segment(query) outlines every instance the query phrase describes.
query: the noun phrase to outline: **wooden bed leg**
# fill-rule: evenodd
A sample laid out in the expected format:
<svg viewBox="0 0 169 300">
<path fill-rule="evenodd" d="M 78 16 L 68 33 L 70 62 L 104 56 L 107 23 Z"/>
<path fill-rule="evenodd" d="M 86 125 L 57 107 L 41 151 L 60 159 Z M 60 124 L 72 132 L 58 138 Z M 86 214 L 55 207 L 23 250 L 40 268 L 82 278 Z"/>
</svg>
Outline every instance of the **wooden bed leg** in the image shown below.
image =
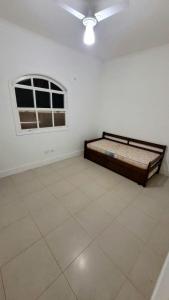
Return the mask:
<svg viewBox="0 0 169 300">
<path fill-rule="evenodd" d="M 159 174 L 161 168 L 162 162 L 162 160 L 160 163 L 157 171 L 156 174 Z"/>
</svg>

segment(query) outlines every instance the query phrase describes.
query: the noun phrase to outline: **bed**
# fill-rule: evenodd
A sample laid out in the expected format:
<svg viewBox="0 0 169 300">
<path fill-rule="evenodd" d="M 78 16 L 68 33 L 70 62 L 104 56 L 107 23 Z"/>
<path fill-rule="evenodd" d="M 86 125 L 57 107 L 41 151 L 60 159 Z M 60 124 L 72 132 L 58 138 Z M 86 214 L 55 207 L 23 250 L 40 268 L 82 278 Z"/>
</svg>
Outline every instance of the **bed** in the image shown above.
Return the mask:
<svg viewBox="0 0 169 300">
<path fill-rule="evenodd" d="M 159 173 L 164 156 L 166 148 L 166 146 L 162 145 L 131 138 L 117 135 L 105 132 L 103 132 L 102 137 L 93 140 L 85 141 L 84 150 L 84 158 L 88 159 L 96 163 L 120 174 L 144 186 L 145 187 L 148 181 L 154 174 Z"/>
</svg>

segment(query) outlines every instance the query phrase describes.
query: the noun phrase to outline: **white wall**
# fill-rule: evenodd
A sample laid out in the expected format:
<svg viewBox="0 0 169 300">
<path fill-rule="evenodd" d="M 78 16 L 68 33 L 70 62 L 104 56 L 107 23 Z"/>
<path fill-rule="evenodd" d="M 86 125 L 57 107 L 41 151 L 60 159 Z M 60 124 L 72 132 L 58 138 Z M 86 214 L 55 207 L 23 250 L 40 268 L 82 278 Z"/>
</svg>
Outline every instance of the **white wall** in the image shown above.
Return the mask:
<svg viewBox="0 0 169 300">
<path fill-rule="evenodd" d="M 97 85 L 98 79 L 100 72 L 100 63 L 96 60 L 65 47 L 60 46 L 48 39 L 44 38 L 29 31 L 27 31 L 2 20 L 0 22 L 0 176 L 6 175 L 29 167 L 38 165 L 48 160 L 57 159 L 78 153 L 83 147 L 83 143 L 84 139 L 92 137 L 96 135 L 96 129 L 93 124 L 96 116 Z M 16 135 L 11 106 L 11 97 L 9 89 L 9 83 L 20 76 L 31 73 L 47 75 L 60 82 L 68 89 L 68 100 L 70 123 L 70 127 L 68 130 L 51 133 L 47 133 L 18 136 Z M 55 149 L 53 153 L 45 154 L 45 150 Z"/>
<path fill-rule="evenodd" d="M 124 57 L 122 57 L 106 63 L 102 72 L 102 91 L 100 99 L 100 113 L 98 123 L 99 131 L 107 131 L 119 134 L 154 142 L 165 144 L 169 147 L 169 45 L 162 47 L 156 48 Z M 164 162 L 162 171 L 169 174 L 169 152 L 168 152 Z"/>
</svg>

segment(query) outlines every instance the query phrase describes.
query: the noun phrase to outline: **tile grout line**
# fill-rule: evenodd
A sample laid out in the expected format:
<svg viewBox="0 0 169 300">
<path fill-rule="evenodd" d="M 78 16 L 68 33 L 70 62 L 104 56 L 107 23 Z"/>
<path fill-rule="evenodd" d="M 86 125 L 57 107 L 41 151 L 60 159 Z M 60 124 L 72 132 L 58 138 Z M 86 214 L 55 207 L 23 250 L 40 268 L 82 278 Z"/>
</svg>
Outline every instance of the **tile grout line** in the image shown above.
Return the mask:
<svg viewBox="0 0 169 300">
<path fill-rule="evenodd" d="M 57 265 L 60 271 L 59 275 L 58 275 L 56 279 L 55 277 L 55 280 L 46 288 L 45 289 L 43 292 L 44 294 L 49 288 L 49 287 L 53 285 L 62 274 L 64 277 L 65 278 L 64 272 L 63 272 L 61 267 L 59 263 L 55 257 L 46 240 L 44 236 L 43 238 L 42 238 L 45 243 L 45 244 L 47 247 L 49 251 L 49 252 L 53 258 Z M 75 293 L 68 281 L 66 277 L 66 280 L 68 283 L 72 291 L 76 298 L 77 298 Z M 36 299 L 37 300 L 38 300 L 42 294 Z"/>
<path fill-rule="evenodd" d="M 118 265 L 109 255 L 109 254 L 106 253 L 99 244 L 97 244 L 99 248 L 104 254 L 112 263 L 112 264 L 116 266 L 116 267 L 123 275 L 134 287 L 143 297 L 144 298 L 146 299 L 144 300 L 147 300 L 146 297 L 138 287 L 137 287 L 129 276 L 130 272 L 131 273 L 140 257 L 146 248 L 148 246 L 144 245 L 143 248 L 138 255 L 137 259 L 136 259 L 135 263 L 128 274 L 125 273 Z M 147 248 L 150 250 L 152 249 Z M 152 251 L 153 253 L 155 252 L 153 251 Z"/>
<path fill-rule="evenodd" d="M 136 290 L 140 293 L 141 293 L 141 295 L 145 297 L 135 285 L 131 279 L 130 280 L 129 274 L 126 274 L 118 265 L 114 260 L 113 262 L 113 259 L 104 251 L 105 250 L 101 248 L 99 244 L 97 244 L 102 253 L 108 258 L 111 262 L 119 271 L 126 279 L 127 280 L 133 285 L 131 286 L 134 286 Z M 138 255 L 138 256 L 136 261 L 133 267 L 130 272 L 131 272 L 135 265 L 142 252 Z"/>
<path fill-rule="evenodd" d="M 50 286 L 52 286 L 61 275 L 62 274 L 63 274 L 62 270 L 56 259 L 51 250 L 45 238 L 40 231 L 40 230 L 38 226 L 34 220 L 33 219 L 32 215 L 30 213 L 31 217 L 31 218 L 35 225 L 41 236 L 41 240 L 43 240 L 43 241 L 48 249 L 48 250 L 50 254 L 54 260 L 57 266 L 58 267 L 60 272 L 59 273 L 57 277 L 48 285 L 36 299 L 37 300 L 40 298 L 43 293 L 45 293 L 45 291 L 47 291 Z"/>
<path fill-rule="evenodd" d="M 5 287 L 2 273 L 1 266 L 0 268 L 0 275 L 2 282 L 3 293 L 4 295 L 5 300 L 7 299 Z"/>
<path fill-rule="evenodd" d="M 122 285 L 117 295 L 116 294 L 116 298 L 112 300 L 116 300 L 118 296 L 119 296 L 121 291 L 123 287 L 127 280 L 131 285 L 139 294 L 139 295 L 143 297 L 143 300 L 149 300 L 144 297 L 146 296 L 142 294 L 138 288 L 134 285 L 132 281 L 127 278 L 126 280 Z"/>
<path fill-rule="evenodd" d="M 41 237 L 35 241 L 21 251 L 16 255 L 8 260 L 7 262 L 3 263 L 0 267 L 1 270 L 14 260 L 25 252 L 37 243 L 41 241 L 43 239 Z"/>
<path fill-rule="evenodd" d="M 63 275 L 65 279 L 73 293 L 76 299 L 77 300 L 78 300 L 78 298 L 75 292 L 69 282 L 67 278 L 64 273 L 63 271 Z"/>
<path fill-rule="evenodd" d="M 1 235 L 1 231 L 8 229 L 9 227 L 14 225 L 16 223 L 21 221 L 29 216 L 29 210 L 28 213 L 24 216 L 16 220 L 5 226 L 0 229 L 0 233 Z"/>
</svg>

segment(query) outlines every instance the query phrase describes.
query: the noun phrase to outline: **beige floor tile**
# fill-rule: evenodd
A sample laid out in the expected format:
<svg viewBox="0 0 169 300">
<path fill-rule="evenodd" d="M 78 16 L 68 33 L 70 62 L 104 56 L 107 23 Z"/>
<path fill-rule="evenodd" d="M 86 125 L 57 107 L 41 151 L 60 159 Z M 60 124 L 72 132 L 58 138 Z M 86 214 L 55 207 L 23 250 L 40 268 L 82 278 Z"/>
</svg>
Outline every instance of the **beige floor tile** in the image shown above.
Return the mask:
<svg viewBox="0 0 169 300">
<path fill-rule="evenodd" d="M 101 186 L 93 181 L 92 181 L 89 183 L 79 187 L 81 191 L 85 193 L 88 197 L 92 199 L 96 199 L 101 196 L 106 192 L 106 189 Z"/>
<path fill-rule="evenodd" d="M 0 213 L 0 230 L 5 227 L 18 220 L 22 218 L 28 214 L 28 210 L 27 210 L 25 205 L 19 201 L 15 201 L 11 203 L 9 203 L 6 205 L 1 206 Z"/>
<path fill-rule="evenodd" d="M 55 257 L 62 269 L 63 270 L 85 249 L 90 242 L 91 240 L 87 233 L 83 229 L 78 222 L 71 218 L 46 237 L 46 240 L 49 245 L 49 246 Z"/>
<path fill-rule="evenodd" d="M 16 222 L 11 225 L 0 231 L 0 266 L 7 262 L 13 258 L 25 249 L 35 242 L 41 237 L 39 232 L 37 228 L 29 217 L 28 217 Z"/>
<path fill-rule="evenodd" d="M 71 158 L 69 158 L 69 161 L 73 162 L 71 163 L 76 163 L 77 164 L 78 163 L 85 162 L 83 155 L 83 154 L 79 155 L 78 155 Z"/>
<path fill-rule="evenodd" d="M 9 196 L 9 195 L 4 196 L 0 194 L 0 208 L 5 205 L 12 203 L 16 201 L 21 201 L 22 199 L 22 197 L 18 196 L 19 195 L 15 193 L 15 195 L 13 194 Z"/>
<path fill-rule="evenodd" d="M 79 160 L 75 161 L 74 160 L 74 164 L 78 164 L 82 169 L 83 171 L 89 167 L 91 166 L 89 165 L 91 165 L 89 161 L 88 161 L 83 158 L 82 158 L 78 161 Z"/>
<path fill-rule="evenodd" d="M 105 210 L 109 213 L 114 217 L 116 217 L 121 211 L 127 207 L 130 203 L 131 202 L 129 198 L 125 197 L 119 198 L 121 197 L 117 194 L 119 193 L 114 192 L 114 190 L 106 192 L 103 196 L 100 197 L 96 200 L 100 206 L 101 206 L 103 210 Z"/>
<path fill-rule="evenodd" d="M 52 184 L 56 182 L 61 180 L 62 178 L 61 174 L 58 173 L 60 172 L 54 171 L 53 171 L 48 174 L 42 174 L 37 176 L 39 177 L 37 177 L 40 182 L 45 186 L 51 185 Z"/>
<path fill-rule="evenodd" d="M 114 218 L 100 207 L 98 205 L 96 201 L 95 202 L 90 204 L 84 209 L 76 214 L 75 217 L 78 221 L 88 233 L 90 236 L 94 238 L 95 237 L 103 231 L 106 227 L 110 225 L 113 219 Z"/>
<path fill-rule="evenodd" d="M 45 188 L 43 188 L 43 190 L 36 192 L 26 196 L 27 197 L 23 197 L 23 200 L 25 204 L 31 213 L 35 212 L 41 209 L 49 204 L 53 203 L 57 203 L 57 199 Z"/>
<path fill-rule="evenodd" d="M 106 189 L 110 190 L 114 188 L 119 182 L 119 178 L 114 176 L 113 171 L 112 173 L 108 172 L 109 173 L 105 172 L 103 172 L 95 178 L 97 184 L 101 185 L 102 186 Z"/>
<path fill-rule="evenodd" d="M 164 202 L 168 203 L 168 207 L 169 205 L 169 191 L 163 187 L 159 187 L 157 186 L 153 187 L 151 186 L 147 186 L 146 189 L 143 190 L 145 195 L 146 195 L 153 198 L 153 199 L 155 198 L 159 200 L 163 200 Z"/>
<path fill-rule="evenodd" d="M 6 187 L 7 187 L 12 184 L 11 176 L 7 176 L 7 177 L 0 178 L 0 189 Z"/>
<path fill-rule="evenodd" d="M 25 182 L 30 181 L 35 177 L 34 172 L 31 170 L 29 170 L 27 171 L 13 175 L 11 177 L 12 181 L 16 184 L 21 184 Z"/>
<path fill-rule="evenodd" d="M 1 272 L 0 275 L 0 300 L 5 300 L 5 296 L 3 286 L 1 276 Z"/>
<path fill-rule="evenodd" d="M 91 201 L 84 193 L 77 189 L 74 190 L 66 195 L 61 197 L 62 198 L 58 198 L 58 201 L 66 207 L 70 212 L 70 213 L 74 214 L 76 213 L 87 206 Z"/>
<path fill-rule="evenodd" d="M 71 183 L 77 187 L 82 186 L 91 182 L 92 181 L 92 177 L 91 177 L 87 175 L 83 172 L 81 172 L 72 176 L 68 177 L 68 179 Z"/>
<path fill-rule="evenodd" d="M 70 164 L 72 165 L 61 168 L 58 172 L 65 178 L 76 175 L 77 174 L 83 170 L 84 168 L 85 167 L 78 164 Z"/>
<path fill-rule="evenodd" d="M 143 248 L 143 244 L 134 234 L 129 231 L 119 223 L 118 222 L 114 222 L 109 228 L 104 231 L 102 235 L 98 238 L 98 242 L 100 246 L 103 250 L 112 260 L 125 274 L 128 274 L 131 270 L 136 262 L 137 259 Z"/>
<path fill-rule="evenodd" d="M 5 187 L 4 185 L 0 187 L 1 196 L 9 198 L 13 198 L 18 199 L 16 198 L 20 196 L 19 195 L 16 188 L 14 183 L 12 182 L 11 184 L 7 184 Z"/>
<path fill-rule="evenodd" d="M 75 189 L 74 185 L 73 185 L 69 182 L 66 180 L 62 180 L 58 181 L 54 184 L 50 185 L 47 187 L 49 191 L 57 197 L 60 197 L 69 193 Z"/>
<path fill-rule="evenodd" d="M 0 178 L 0 190 L 3 191 L 4 189 L 4 191 L 8 189 L 13 188 L 15 186 L 13 180 L 12 181 L 11 176 L 6 177 Z"/>
<path fill-rule="evenodd" d="M 44 207 L 42 209 L 32 213 L 33 218 L 36 223 L 38 226 L 40 231 L 44 236 L 48 234 L 50 231 L 54 230 L 57 226 L 61 225 L 64 221 L 70 217 L 70 215 L 66 209 L 62 206 L 56 203 L 55 204 L 51 203 Z"/>
<path fill-rule="evenodd" d="M 100 176 L 100 169 L 96 168 L 95 164 L 92 164 L 95 166 L 91 166 L 84 170 L 83 173 L 89 177 L 89 178 L 93 178 L 94 179 L 99 176 Z"/>
<path fill-rule="evenodd" d="M 166 214 L 166 210 L 167 211 L 169 212 L 168 204 L 165 202 L 167 201 L 160 198 L 154 198 L 147 196 L 144 194 L 140 195 L 139 195 L 137 199 L 133 205 L 133 207 L 135 207 L 140 210 L 141 210 L 146 214 L 152 217 L 157 220 L 161 220 Z"/>
<path fill-rule="evenodd" d="M 72 159 L 63 159 L 65 160 L 61 160 L 56 162 L 52 164 L 52 169 L 57 170 L 61 169 L 62 168 L 67 167 L 73 164 L 74 163 Z"/>
<path fill-rule="evenodd" d="M 165 180 L 164 185 L 163 185 L 165 189 L 169 191 L 169 177 L 168 176 L 166 177 L 165 175 Z"/>
<path fill-rule="evenodd" d="M 118 293 L 124 281 L 124 276 L 120 272 L 103 253 L 96 245 L 92 245 L 84 251 L 69 267 L 66 271 L 65 274 L 72 288 L 77 296 L 78 300 L 112 300 Z"/>
<path fill-rule="evenodd" d="M 115 300 L 145 300 L 145 298 L 136 290 L 134 286 L 133 287 L 129 281 L 126 281 L 124 285 L 122 287 L 119 294 Z"/>
<path fill-rule="evenodd" d="M 51 255 L 47 247 L 43 241 L 40 241 L 14 259 L 8 264 L 2 268 L 2 272 L 5 289 L 7 297 L 7 300 L 18 300 L 22 299 L 27 300 L 35 300 L 60 274 L 60 270 L 55 261 Z"/>
<path fill-rule="evenodd" d="M 50 165 L 47 165 L 40 167 L 34 169 L 33 172 L 36 176 L 46 175 L 47 177 L 52 171 L 52 164 L 48 164 Z"/>
<path fill-rule="evenodd" d="M 56 282 L 49 287 L 38 299 L 39 300 L 76 300 L 76 298 L 69 285 L 67 281 L 63 275 L 61 275 L 56 281 Z"/>
<path fill-rule="evenodd" d="M 169 226 L 169 211 L 167 208 L 164 212 L 163 210 L 163 213 L 160 218 L 160 222 L 166 225 L 167 226 Z"/>
<path fill-rule="evenodd" d="M 148 182 L 147 188 L 151 187 L 158 188 L 156 187 L 161 187 L 163 188 L 169 184 L 168 176 L 166 176 L 162 174 L 157 174 L 151 178 Z"/>
<path fill-rule="evenodd" d="M 147 299 L 150 299 L 151 296 L 157 279 L 161 270 L 163 262 L 163 260 L 161 260 L 159 256 L 158 256 L 150 250 L 146 248 L 141 254 L 138 259 L 133 269 L 130 274 L 130 278 L 134 284 Z"/>
<path fill-rule="evenodd" d="M 138 236 L 139 238 L 145 242 L 148 240 L 155 227 L 157 223 L 153 218 L 147 215 L 143 212 L 131 206 L 124 210 L 117 218 L 118 222 L 125 226 L 132 232 Z"/>
<path fill-rule="evenodd" d="M 162 223 L 158 225 L 153 232 L 153 233 L 150 238 L 149 243 L 148 242 L 149 247 L 163 258 L 167 257 L 166 256 L 169 252 L 169 226 L 166 226 L 166 224 Z"/>
<path fill-rule="evenodd" d="M 31 179 L 33 180 L 26 181 L 21 184 L 17 184 L 16 187 L 16 188 L 18 192 L 21 196 L 25 196 L 25 195 L 33 193 L 39 191 L 41 191 L 44 187 L 40 182 L 40 181 L 36 179 Z"/>
<path fill-rule="evenodd" d="M 142 188 L 140 186 L 125 178 L 123 178 L 118 185 L 116 185 L 114 189 L 113 188 L 115 194 L 122 199 L 124 198 L 129 200 L 128 201 L 128 202 L 132 202 L 133 201 L 137 198 L 139 194 L 142 194 Z"/>
</svg>

